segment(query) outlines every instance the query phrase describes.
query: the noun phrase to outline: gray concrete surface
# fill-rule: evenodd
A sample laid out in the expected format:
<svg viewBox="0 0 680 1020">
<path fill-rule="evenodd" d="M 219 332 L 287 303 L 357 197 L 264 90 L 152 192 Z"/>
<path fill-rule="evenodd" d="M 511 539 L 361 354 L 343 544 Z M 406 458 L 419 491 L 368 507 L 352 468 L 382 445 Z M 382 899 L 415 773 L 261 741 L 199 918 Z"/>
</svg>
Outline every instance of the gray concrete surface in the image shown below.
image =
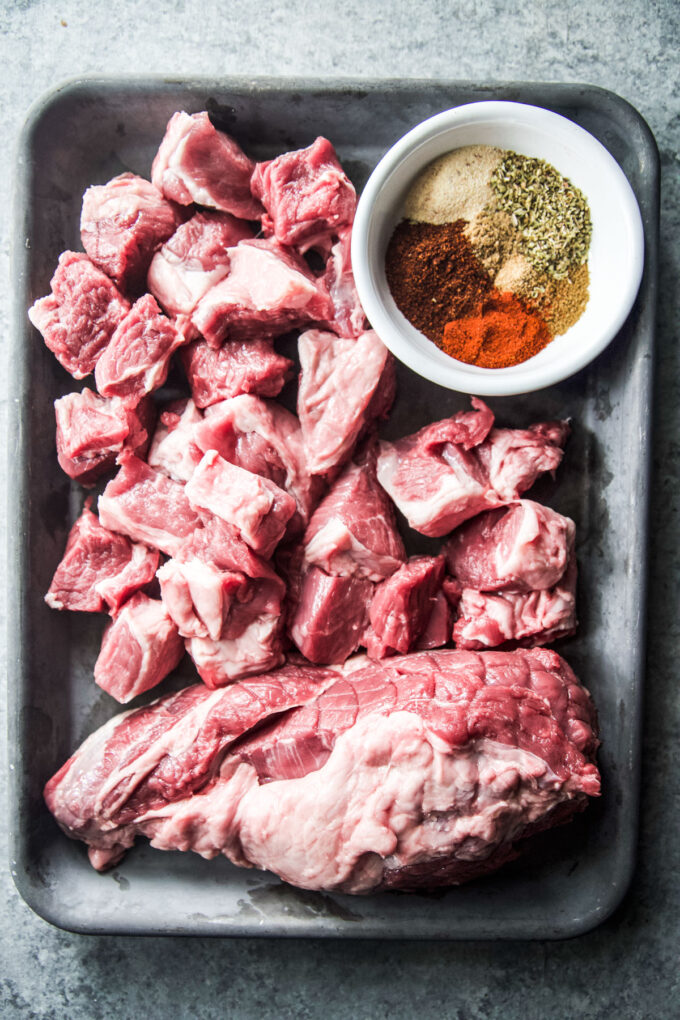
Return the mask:
<svg viewBox="0 0 680 1020">
<path fill-rule="evenodd" d="M 3 208 L 8 209 L 15 139 L 32 101 L 63 78 L 88 73 L 243 74 L 412 77 L 585 81 L 617 91 L 643 112 L 656 136 L 662 157 L 661 268 L 655 420 L 647 696 L 639 865 L 630 893 L 619 911 L 596 932 L 563 944 L 493 944 L 337 943 L 81 937 L 58 931 L 37 918 L 17 895 L 5 863 L 0 866 L 0 1015 L 6 1018 L 212 1017 L 471 1018 L 524 1017 L 675 1017 L 680 1015 L 680 704 L 677 663 L 680 589 L 678 538 L 680 383 L 678 272 L 680 267 L 679 92 L 680 11 L 675 0 L 632 0 L 628 3 L 541 0 L 523 5 L 498 0 L 347 1 L 343 4 L 237 0 L 221 4 L 184 0 L 174 2 L 97 4 L 82 0 L 5 0 L 0 6 L 0 120 L 5 140 L 0 157 Z M 0 341 L 6 353 L 11 296 L 6 282 L 0 289 Z M 0 224 L 0 274 L 8 280 L 9 217 Z M 5 788 L 0 784 L 0 861 L 6 861 Z M 9 395 L 2 390 L 2 434 Z M 2 742 L 4 735 L 4 689 L 0 696 Z"/>
</svg>

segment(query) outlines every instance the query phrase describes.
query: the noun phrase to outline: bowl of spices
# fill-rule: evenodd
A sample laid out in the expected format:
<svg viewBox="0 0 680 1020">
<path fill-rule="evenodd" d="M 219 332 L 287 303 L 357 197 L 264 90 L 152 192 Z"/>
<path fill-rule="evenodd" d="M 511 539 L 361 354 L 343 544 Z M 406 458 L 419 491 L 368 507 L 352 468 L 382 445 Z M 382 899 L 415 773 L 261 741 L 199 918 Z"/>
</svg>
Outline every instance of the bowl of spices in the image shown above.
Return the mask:
<svg viewBox="0 0 680 1020">
<path fill-rule="evenodd" d="M 566 118 L 542 108 L 507 102 L 482 102 L 447 110 L 418 125 L 394 145 L 375 168 L 359 201 L 352 237 L 352 262 L 358 292 L 370 322 L 394 355 L 422 376 L 451 389 L 485 395 L 510 395 L 542 388 L 572 375 L 596 357 L 619 332 L 635 301 L 643 270 L 643 229 L 637 201 L 625 175 L 611 155 L 593 136 Z"/>
</svg>

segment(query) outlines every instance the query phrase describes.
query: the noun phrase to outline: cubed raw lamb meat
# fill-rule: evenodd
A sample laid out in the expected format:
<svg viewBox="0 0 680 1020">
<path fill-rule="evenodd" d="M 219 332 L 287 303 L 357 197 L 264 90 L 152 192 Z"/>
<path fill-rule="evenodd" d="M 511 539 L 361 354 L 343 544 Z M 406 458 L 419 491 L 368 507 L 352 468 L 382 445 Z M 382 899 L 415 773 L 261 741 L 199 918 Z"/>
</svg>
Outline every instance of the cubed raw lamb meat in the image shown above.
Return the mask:
<svg viewBox="0 0 680 1020">
<path fill-rule="evenodd" d="M 153 580 L 158 564 L 159 557 L 157 552 L 143 545 L 130 542 L 126 537 L 108 530 L 86 506 L 70 530 L 64 555 L 54 575 L 45 600 L 51 608 L 103 613 L 107 607 L 114 613 L 126 598 Z"/>
<path fill-rule="evenodd" d="M 332 303 L 334 312 L 333 318 L 329 325 L 340 337 L 358 337 L 367 330 L 367 321 L 355 285 L 351 262 L 351 228 L 345 228 L 339 232 L 339 239 L 332 247 L 326 266 L 324 278 Z"/>
<path fill-rule="evenodd" d="M 95 377 L 98 390 L 104 396 L 115 396 L 137 400 L 163 385 L 167 377 L 171 356 L 175 349 L 186 342 L 186 338 L 170 319 L 163 314 L 154 298 L 149 293 L 138 300 L 113 334 L 111 341 L 96 364 Z"/>
<path fill-rule="evenodd" d="M 252 395 L 241 395 L 212 406 L 207 409 L 203 422 L 194 428 L 194 441 L 204 451 L 214 449 L 226 460 L 272 481 L 295 498 L 300 521 L 305 525 L 320 494 L 320 486 L 307 469 L 300 424 L 296 416 L 274 401 L 266 401 Z"/>
<path fill-rule="evenodd" d="M 280 616 L 261 614 L 254 617 L 249 625 L 234 637 L 223 637 L 216 641 L 209 638 L 191 638 L 187 640 L 186 647 L 203 682 L 210 688 L 218 688 L 242 677 L 265 672 L 282 664 L 285 658 L 282 649 Z"/>
<path fill-rule="evenodd" d="M 138 836 L 149 838 L 158 849 L 190 849 L 208 858 L 223 854 L 237 864 L 270 870 L 299 887 L 363 894 L 383 889 L 416 889 L 461 883 L 489 872 L 517 856 L 526 837 L 569 820 L 600 792 L 595 711 L 591 699 L 565 661 L 553 652 L 536 649 L 509 653 L 442 651 L 400 656 L 364 666 L 345 676 L 308 666 L 290 666 L 214 693 L 198 684 L 108 722 L 81 747 L 44 787 L 46 804 L 66 833 L 87 843 L 91 864 L 101 870 L 116 865 Z"/>
<path fill-rule="evenodd" d="M 286 530 L 286 525 L 295 512 L 296 506 L 294 498 L 268 479 L 228 462 L 213 449 L 206 452 L 186 485 L 186 494 L 192 506 L 198 509 L 206 510 L 235 527 L 252 550 L 266 558 L 270 558 Z"/>
<path fill-rule="evenodd" d="M 229 249 L 242 240 L 254 236 L 249 224 L 226 213 L 216 212 L 199 212 L 182 224 L 154 256 L 149 267 L 146 286 L 169 315 L 177 317 L 183 316 L 188 318 L 198 302 L 209 289 L 225 277 L 229 271 Z"/>
<path fill-rule="evenodd" d="M 168 198 L 182 205 L 195 203 L 226 212 L 244 219 L 258 219 L 263 211 L 261 205 L 250 193 L 250 180 L 254 165 L 234 140 L 226 134 L 215 129 L 205 111 L 190 115 L 182 111 L 174 114 L 168 123 L 165 135 L 152 164 L 152 182 Z"/>
<path fill-rule="evenodd" d="M 378 484 L 375 473 L 375 457 L 370 449 L 359 463 L 350 463 L 333 485 L 312 516 L 304 536 L 304 561 L 307 565 L 318 566 L 331 575 L 358 575 L 377 582 L 394 573 L 404 561 L 406 556 L 403 543 L 397 530 L 393 508 L 383 489 Z"/>
<path fill-rule="evenodd" d="M 195 557 L 176 557 L 168 560 L 158 572 L 162 600 L 183 638 L 201 637 L 218 641 L 228 617 L 232 602 L 247 583 L 242 573 L 222 570 L 211 563 L 207 563 Z"/>
<path fill-rule="evenodd" d="M 396 386 L 394 360 L 373 329 L 355 339 L 339 338 L 332 333 L 309 329 L 300 336 L 298 343 L 301 367 L 297 405 L 309 471 L 314 474 L 326 475 L 348 461 L 360 435 L 375 419 L 386 415 L 394 399 Z"/>
<path fill-rule="evenodd" d="M 577 568 L 573 555 L 563 576 L 553 587 L 540 590 L 515 592 L 507 591 L 492 593 L 463 588 L 452 636 L 457 648 L 476 650 L 508 645 L 512 647 L 518 644 L 524 646 L 543 645 L 574 633 L 577 625 L 575 595 Z"/>
<path fill-rule="evenodd" d="M 561 461 L 569 427 L 567 422 L 540 423 L 527 429 L 493 429 L 493 414 L 482 401 L 472 397 L 474 411 L 457 413 L 450 418 L 425 427 L 418 432 L 394 443 L 381 442 L 377 465 L 378 480 L 415 530 L 432 537 L 445 535 L 464 521 L 484 511 L 513 502 L 545 471 L 554 472 Z"/>
<path fill-rule="evenodd" d="M 82 245 L 92 261 L 125 292 L 139 293 L 143 288 L 153 254 L 175 231 L 181 221 L 181 213 L 172 203 L 168 202 L 151 182 L 130 173 L 123 173 L 105 184 L 88 188 L 83 197 L 80 227 Z"/>
<path fill-rule="evenodd" d="M 60 256 L 58 266 L 51 280 L 51 294 L 36 301 L 28 312 L 31 322 L 41 333 L 45 343 L 66 370 L 76 379 L 82 379 L 93 371 L 99 357 L 110 341 L 115 331 L 130 309 L 130 305 L 110 279 L 85 254 L 66 251 Z"/>
<path fill-rule="evenodd" d="M 121 400 L 104 398 L 85 387 L 82 392 L 69 393 L 55 401 L 57 459 L 65 473 L 85 486 L 90 486 L 115 464 L 116 455 L 125 448 L 142 457 L 148 445 L 150 428 L 155 412 L 147 397 L 136 406 L 126 406 Z"/>
<path fill-rule="evenodd" d="M 342 227 L 351 226 L 356 208 L 356 191 L 341 167 L 333 145 L 325 138 L 319 137 L 307 148 L 285 153 L 270 161 L 256 164 L 251 180 L 251 191 L 262 203 L 267 212 L 262 221 L 265 234 L 273 234 L 281 243 L 298 247 L 302 251 L 317 246 L 327 249 L 332 235 L 337 235 Z"/>
<path fill-rule="evenodd" d="M 188 482 L 203 454 L 193 439 L 194 426 L 202 421 L 203 417 L 191 400 L 179 400 L 165 408 L 160 415 L 147 458 L 149 466 L 181 482 Z"/>
<path fill-rule="evenodd" d="M 226 341 L 218 351 L 201 339 L 181 348 L 180 355 L 196 406 L 203 409 L 221 401 L 243 394 L 251 394 L 266 397 L 276 397 L 292 374 L 293 362 L 276 352 L 271 340 L 255 338 L 247 341 Z"/>
<path fill-rule="evenodd" d="M 380 658 L 397 653 L 404 653 L 413 650 L 428 626 L 441 586 L 445 571 L 445 561 L 443 556 L 431 557 L 410 557 L 398 570 L 376 587 L 369 611 L 370 629 L 365 640 L 368 653 L 372 658 Z"/>
<path fill-rule="evenodd" d="M 344 662 L 362 643 L 368 620 L 368 608 L 373 592 L 373 582 L 359 576 L 330 576 L 318 567 L 311 567 L 303 574 L 296 606 L 292 614 L 289 627 L 290 636 L 304 656 L 312 662 L 324 664 Z"/>
<path fill-rule="evenodd" d="M 332 317 L 332 304 L 322 279 L 315 277 L 302 259 L 273 239 L 244 240 L 229 251 L 230 273 L 203 296 L 192 314 L 192 324 L 211 346 L 218 348 L 224 340 L 241 340 L 276 336 L 313 321 L 325 321 Z"/>
<path fill-rule="evenodd" d="M 452 637 L 453 617 L 449 600 L 442 589 L 436 596 L 428 622 L 424 630 L 416 642 L 415 648 L 419 650 L 427 650 L 440 648 L 449 643 Z"/>
<path fill-rule="evenodd" d="M 158 549 L 170 556 L 174 555 L 186 537 L 201 525 L 201 519 L 191 506 L 184 490 L 184 485 L 151 468 L 144 462 L 133 456 L 126 456 L 117 474 L 108 484 L 98 502 L 100 519 L 104 526 Z"/>
<path fill-rule="evenodd" d="M 184 653 L 184 643 L 161 601 L 138 592 L 128 600 L 105 631 L 100 652 L 94 668 L 95 682 L 122 705 L 158 685 L 179 663 Z"/>
<path fill-rule="evenodd" d="M 189 636 L 186 645 L 204 682 L 213 687 L 222 686 L 241 676 L 268 669 L 282 661 L 282 605 L 286 586 L 266 562 L 251 551 L 233 527 L 213 517 L 204 528 L 196 531 L 181 548 L 175 560 L 178 572 L 188 565 L 187 586 L 163 587 L 163 597 L 173 618 L 183 614 L 183 622 L 196 631 L 206 629 L 207 635 Z M 176 595 L 183 599 L 182 605 L 172 601 Z M 197 564 L 204 564 L 210 570 L 202 572 Z M 234 578 L 242 582 L 236 586 Z M 225 585 L 229 594 L 225 598 Z"/>
<path fill-rule="evenodd" d="M 445 546 L 448 570 L 463 587 L 488 592 L 508 590 L 516 592 L 550 588 L 558 582 L 566 570 L 574 546 L 575 528 L 574 522 L 547 507 L 529 500 L 520 500 L 517 504 L 483 513 L 457 528 Z"/>
</svg>

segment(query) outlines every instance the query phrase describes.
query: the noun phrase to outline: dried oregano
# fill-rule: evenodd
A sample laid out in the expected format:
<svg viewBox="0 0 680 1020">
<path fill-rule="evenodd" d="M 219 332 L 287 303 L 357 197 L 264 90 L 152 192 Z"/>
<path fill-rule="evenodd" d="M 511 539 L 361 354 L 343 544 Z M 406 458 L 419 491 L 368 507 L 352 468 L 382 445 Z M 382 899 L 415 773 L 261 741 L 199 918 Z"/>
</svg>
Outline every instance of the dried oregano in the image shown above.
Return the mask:
<svg viewBox="0 0 680 1020">
<path fill-rule="evenodd" d="M 517 250 L 521 252 L 536 270 L 558 280 L 567 277 L 570 267 L 586 263 L 592 230 L 589 208 L 584 195 L 546 161 L 506 151 L 505 156 L 492 175 L 490 184 L 497 197 L 499 207 L 508 213 L 518 231 Z"/>
</svg>

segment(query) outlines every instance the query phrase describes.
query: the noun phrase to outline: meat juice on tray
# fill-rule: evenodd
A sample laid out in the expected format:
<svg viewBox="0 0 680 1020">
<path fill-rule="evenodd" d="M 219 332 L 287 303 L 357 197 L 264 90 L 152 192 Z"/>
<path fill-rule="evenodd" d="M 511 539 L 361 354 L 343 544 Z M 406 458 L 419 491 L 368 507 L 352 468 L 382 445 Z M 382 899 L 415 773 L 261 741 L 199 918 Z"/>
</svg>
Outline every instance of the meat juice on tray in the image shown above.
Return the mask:
<svg viewBox="0 0 680 1020">
<path fill-rule="evenodd" d="M 65 370 L 96 385 L 56 401 L 57 451 L 63 471 L 86 488 L 109 476 L 94 514 L 90 498 L 72 529 L 46 599 L 53 609 L 110 613 L 93 679 L 122 704 L 159 685 L 187 652 L 202 682 L 111 719 L 46 783 L 45 801 L 66 834 L 86 842 L 92 863 L 100 871 L 117 863 L 140 834 L 162 849 L 183 849 L 273 871 L 297 886 L 357 893 L 456 884 L 489 872 L 519 854 L 525 837 L 569 819 L 599 793 L 596 720 L 590 697 L 559 654 L 539 647 L 576 629 L 574 523 L 524 496 L 539 476 L 558 469 L 570 428 L 559 420 L 503 429 L 483 402 L 390 443 L 378 435 L 396 397 L 394 360 L 365 319 L 353 282 L 349 247 L 357 195 L 328 139 L 256 164 L 203 113 L 173 115 L 153 164 L 150 182 L 129 173 L 85 192 L 81 225 L 84 253 L 63 252 L 48 294 L 28 314 Z M 295 369 L 274 347 L 277 336 L 298 330 L 297 416 L 275 400 Z M 410 529 L 443 542 L 434 556 L 410 556 L 398 527 L 397 510 Z M 162 390 L 172 359 L 184 366 L 187 397 L 164 403 Z"/>
</svg>

